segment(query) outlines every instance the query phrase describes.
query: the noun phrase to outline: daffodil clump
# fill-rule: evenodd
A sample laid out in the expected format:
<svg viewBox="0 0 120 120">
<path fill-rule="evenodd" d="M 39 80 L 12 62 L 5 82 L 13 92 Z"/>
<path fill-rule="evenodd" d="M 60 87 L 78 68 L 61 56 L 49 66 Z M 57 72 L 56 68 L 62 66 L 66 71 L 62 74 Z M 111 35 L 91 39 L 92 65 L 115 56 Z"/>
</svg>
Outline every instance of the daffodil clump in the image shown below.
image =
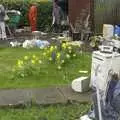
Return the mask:
<svg viewBox="0 0 120 120">
<path fill-rule="evenodd" d="M 36 72 L 40 70 L 40 64 L 42 64 L 42 60 L 37 56 L 35 55 L 31 55 L 33 56 L 25 56 L 21 59 L 17 60 L 17 62 L 15 66 L 13 67 L 12 71 L 14 74 L 13 73 L 13 78 L 20 77 L 24 78 L 25 77 L 31 75 L 38 73 Z"/>
<path fill-rule="evenodd" d="M 63 68 L 62 67 L 66 64 L 72 59 L 76 57 L 77 57 L 77 56 L 80 52 L 79 53 L 80 49 L 80 46 L 79 45 L 77 46 L 73 46 L 72 44 L 68 44 L 70 43 L 68 42 L 64 43 L 60 44 L 62 45 L 56 46 L 50 46 L 50 47 L 45 49 L 43 55 L 46 61 L 47 59 L 48 61 L 53 63 L 57 65 L 57 67 L 59 70 Z"/>
<path fill-rule="evenodd" d="M 56 67 L 56 69 L 61 70 L 64 66 L 68 64 L 70 60 L 76 58 L 80 52 L 78 51 L 80 51 L 80 47 L 79 46 L 75 47 L 68 43 L 62 43 L 61 45 L 57 46 L 51 46 L 47 48 L 46 48 L 41 52 L 43 53 L 39 55 L 41 56 L 35 55 L 27 56 L 27 55 L 25 56 L 21 59 L 17 61 L 17 63 L 13 69 L 13 73 L 14 72 L 16 77 L 24 77 L 35 74 L 39 74 L 41 69 L 42 69 L 41 65 L 44 64 L 54 64 Z"/>
</svg>

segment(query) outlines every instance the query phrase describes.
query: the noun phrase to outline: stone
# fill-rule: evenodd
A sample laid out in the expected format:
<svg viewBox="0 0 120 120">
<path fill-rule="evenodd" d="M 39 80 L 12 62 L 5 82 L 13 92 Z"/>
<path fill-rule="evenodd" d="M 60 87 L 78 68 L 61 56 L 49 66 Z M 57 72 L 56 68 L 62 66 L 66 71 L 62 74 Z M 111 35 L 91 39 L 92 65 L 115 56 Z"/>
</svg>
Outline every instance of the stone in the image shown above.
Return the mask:
<svg viewBox="0 0 120 120">
<path fill-rule="evenodd" d="M 85 92 L 89 90 L 90 88 L 89 89 L 90 79 L 87 77 L 82 77 L 78 78 L 74 80 L 73 79 L 72 85 L 71 85 L 73 90 L 76 92 Z"/>
</svg>

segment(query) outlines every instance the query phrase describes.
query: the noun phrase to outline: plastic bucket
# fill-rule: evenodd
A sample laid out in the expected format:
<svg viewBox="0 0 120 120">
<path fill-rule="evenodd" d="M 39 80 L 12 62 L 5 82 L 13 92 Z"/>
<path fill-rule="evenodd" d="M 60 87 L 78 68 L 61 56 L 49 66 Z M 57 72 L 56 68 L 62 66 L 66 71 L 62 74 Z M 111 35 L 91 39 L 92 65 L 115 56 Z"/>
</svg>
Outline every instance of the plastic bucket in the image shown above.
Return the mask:
<svg viewBox="0 0 120 120">
<path fill-rule="evenodd" d="M 109 24 L 104 24 L 103 27 L 103 37 L 106 39 L 111 39 L 113 37 L 114 33 L 114 26 Z"/>
</svg>

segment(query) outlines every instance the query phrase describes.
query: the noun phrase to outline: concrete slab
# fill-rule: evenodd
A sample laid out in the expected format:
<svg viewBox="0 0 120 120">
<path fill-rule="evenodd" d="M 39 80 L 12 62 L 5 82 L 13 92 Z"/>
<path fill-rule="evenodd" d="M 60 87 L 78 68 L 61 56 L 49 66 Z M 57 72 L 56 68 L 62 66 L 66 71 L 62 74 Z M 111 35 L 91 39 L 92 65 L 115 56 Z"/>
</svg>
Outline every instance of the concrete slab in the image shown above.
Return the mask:
<svg viewBox="0 0 120 120">
<path fill-rule="evenodd" d="M 34 104 L 41 105 L 55 104 L 62 103 L 67 103 L 69 101 L 74 101 L 83 103 L 85 102 L 89 102 L 91 101 L 90 96 L 91 96 L 91 92 L 83 93 L 84 94 L 77 93 L 72 90 L 70 86 L 64 86 L 60 87 L 46 88 L 30 89 L 1 89 L 0 92 L 0 106 L 9 106 L 9 105 L 13 106 L 17 106 L 22 104 L 23 105 L 27 104 L 29 103 L 30 105 L 32 101 Z"/>
<path fill-rule="evenodd" d="M 67 101 L 64 97 L 59 91 L 57 88 L 44 88 L 40 89 L 32 89 L 31 91 L 31 95 L 32 101 L 39 105 L 40 105 L 43 104 L 41 105 L 50 104 L 65 103 L 67 103 Z"/>
<path fill-rule="evenodd" d="M 71 86 L 69 84 L 68 86 L 58 87 L 59 91 L 62 93 L 65 98 L 66 99 L 72 101 L 81 102 L 82 103 L 87 102 L 91 102 L 92 101 L 91 97 L 92 93 L 91 91 L 82 93 L 78 93 L 72 90 Z"/>
<path fill-rule="evenodd" d="M 17 89 L 14 89 L 10 90 L 0 90 L 0 106 L 6 106 L 11 105 L 11 106 L 24 104 L 30 102 L 31 98 L 30 97 L 29 91 L 28 93 L 26 90 Z"/>
</svg>

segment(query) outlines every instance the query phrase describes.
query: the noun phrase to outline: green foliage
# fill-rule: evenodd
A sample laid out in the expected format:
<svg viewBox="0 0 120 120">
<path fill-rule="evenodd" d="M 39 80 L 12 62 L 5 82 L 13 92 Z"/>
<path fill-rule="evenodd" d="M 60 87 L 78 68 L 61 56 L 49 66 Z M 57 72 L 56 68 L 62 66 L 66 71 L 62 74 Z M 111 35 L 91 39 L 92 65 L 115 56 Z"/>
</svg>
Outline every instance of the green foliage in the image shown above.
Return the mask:
<svg viewBox="0 0 120 120">
<path fill-rule="evenodd" d="M 64 43 L 60 45 L 56 46 L 51 46 L 47 48 L 46 47 L 43 51 L 43 54 L 41 54 L 41 57 L 37 56 L 33 54 L 32 56 L 24 56 L 24 58 L 20 60 L 17 61 L 17 63 L 13 69 L 13 74 L 14 72 L 13 77 L 14 79 L 28 77 L 28 76 L 38 74 L 39 76 L 41 69 L 42 69 L 41 64 L 50 64 L 50 63 L 55 65 L 56 67 L 56 69 L 61 70 L 62 68 L 63 67 L 68 64 L 71 59 L 73 59 L 77 57 L 80 53 L 79 49 L 80 47 L 79 45 L 75 46 L 74 46 L 68 42 L 69 43 Z"/>
<path fill-rule="evenodd" d="M 52 61 L 49 61 L 47 58 L 44 62 L 42 56 L 42 55 L 44 52 L 44 50 L 36 49 L 37 48 L 31 49 L 15 48 L 6 48 L 0 47 L 0 88 L 34 88 L 47 87 L 59 85 L 70 84 L 72 80 L 77 78 L 81 76 L 88 76 L 90 75 L 91 63 L 91 53 L 88 53 L 84 52 L 76 57 L 71 59 L 71 58 L 66 61 L 65 60 L 65 64 L 62 65 L 61 70 L 57 69 L 58 65 Z M 29 56 L 30 59 L 33 59 L 32 55 L 34 55 L 39 58 L 42 62 L 42 64 L 39 60 L 40 63 L 36 62 L 36 64 L 32 65 L 36 67 L 35 68 L 34 70 L 32 69 L 28 71 L 28 70 L 25 70 L 28 75 L 29 76 L 24 76 L 21 74 L 20 76 L 21 71 L 20 71 L 19 75 L 16 75 L 16 78 L 15 79 L 11 79 L 11 78 L 13 75 L 13 70 L 14 72 L 13 66 L 17 66 L 16 61 L 20 60 L 24 61 L 24 56 Z M 88 73 L 86 74 L 78 72 L 81 71 L 88 71 Z M 38 69 L 39 72 L 34 72 Z M 29 73 L 32 71 L 32 74 Z M 25 61 L 24 63 L 26 63 Z M 25 68 L 27 69 L 27 67 Z"/>
<path fill-rule="evenodd" d="M 13 9 L 20 10 L 22 14 L 20 22 L 20 26 L 28 26 L 29 24 L 28 19 L 28 15 L 29 7 L 31 3 L 35 3 L 35 2 L 37 3 L 38 13 L 38 21 L 37 19 L 38 23 L 37 24 L 38 30 L 42 30 L 46 31 L 46 30 L 48 31 L 50 29 L 52 21 L 52 1 L 44 0 L 33 0 L 35 1 L 31 0 L 3 0 L 5 1 L 1 0 L 0 1 L 0 2 L 4 4 L 4 6 L 8 9 Z"/>
</svg>

